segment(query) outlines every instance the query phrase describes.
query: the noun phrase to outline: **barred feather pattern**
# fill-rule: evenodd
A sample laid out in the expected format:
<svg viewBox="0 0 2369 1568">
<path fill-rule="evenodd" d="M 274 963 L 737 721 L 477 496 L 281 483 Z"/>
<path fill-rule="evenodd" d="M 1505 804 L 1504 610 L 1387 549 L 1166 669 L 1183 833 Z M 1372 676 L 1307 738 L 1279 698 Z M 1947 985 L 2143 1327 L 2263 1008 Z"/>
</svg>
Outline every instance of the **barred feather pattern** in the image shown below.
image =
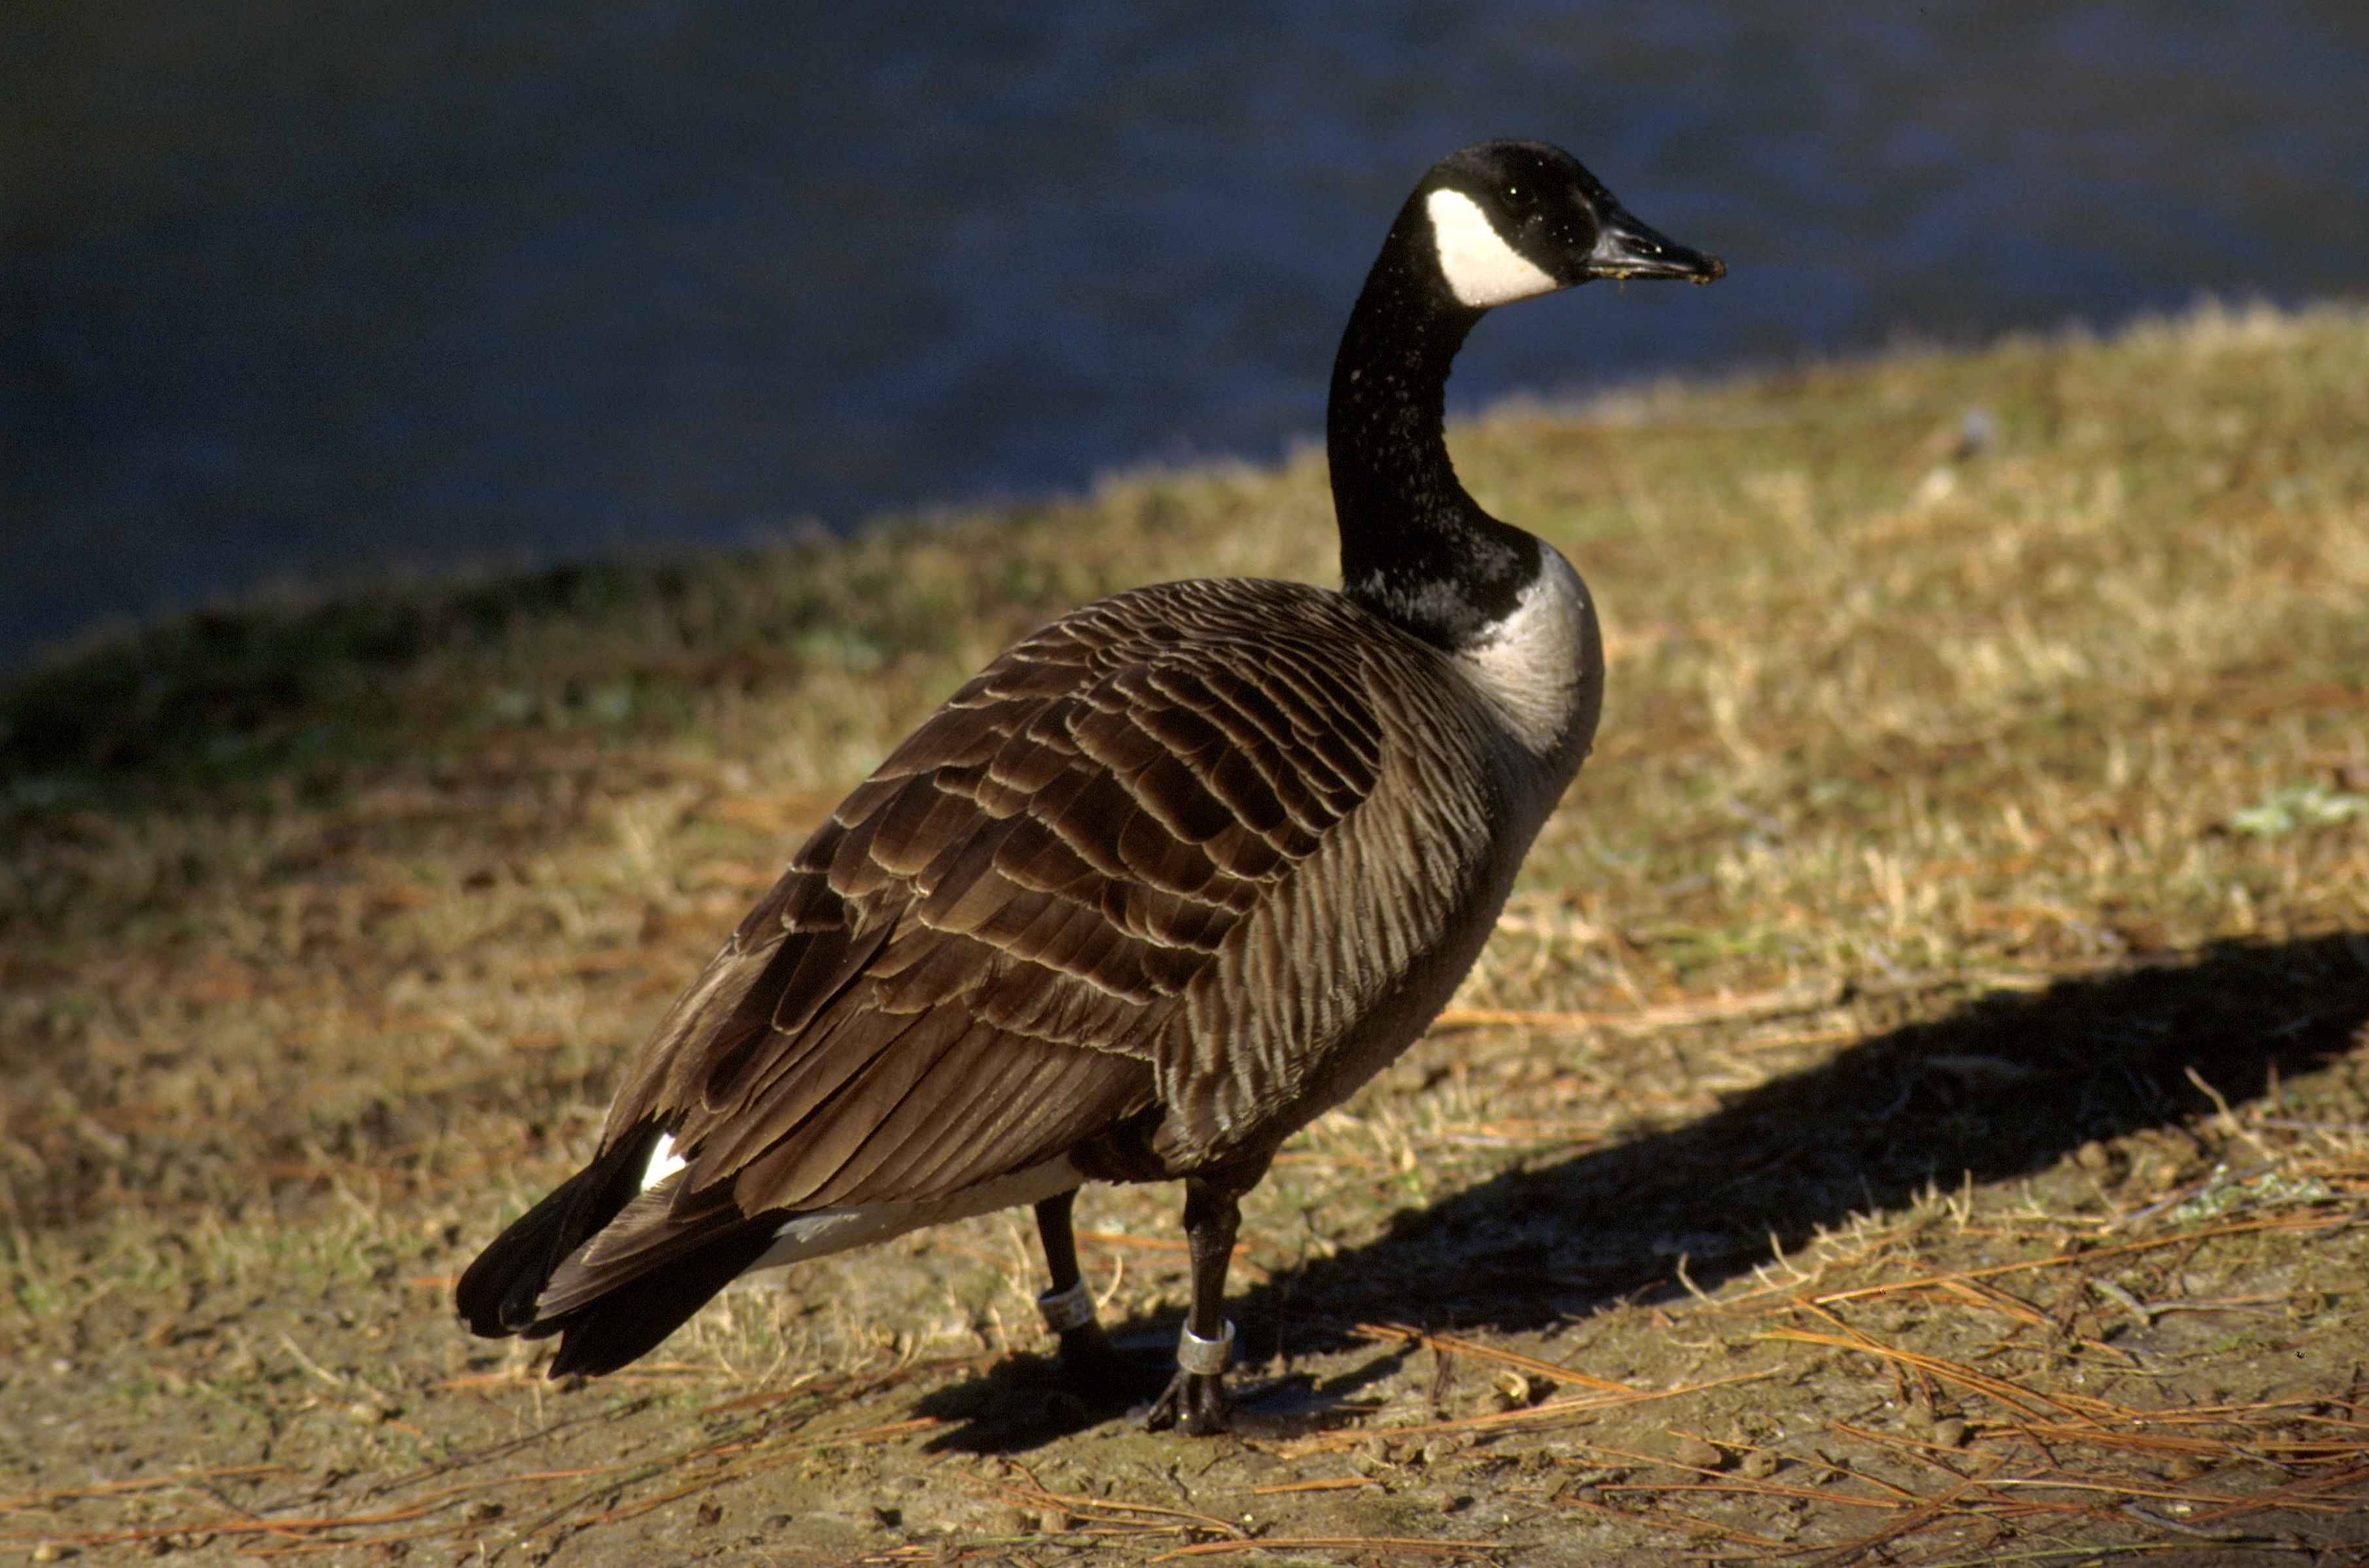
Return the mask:
<svg viewBox="0 0 2369 1568">
<path fill-rule="evenodd" d="M 1592 690 L 1549 747 L 1523 743 L 1476 694 L 1471 668 L 1334 593 L 1288 582 L 1212 578 L 1136 589 L 1074 611 L 1013 647 L 960 689 L 830 816 L 667 1016 L 612 1104 L 601 1147 L 664 1133 L 685 1167 L 637 1196 L 556 1270 L 535 1309 L 546 1322 L 681 1255 L 685 1247 L 753 1216 L 938 1200 L 1065 1155 L 1086 1175 L 1151 1180 L 1264 1156 L 1402 1049 L 1427 1024 L 1477 955 L 1532 836 L 1584 756 L 1596 720 Z"/>
</svg>

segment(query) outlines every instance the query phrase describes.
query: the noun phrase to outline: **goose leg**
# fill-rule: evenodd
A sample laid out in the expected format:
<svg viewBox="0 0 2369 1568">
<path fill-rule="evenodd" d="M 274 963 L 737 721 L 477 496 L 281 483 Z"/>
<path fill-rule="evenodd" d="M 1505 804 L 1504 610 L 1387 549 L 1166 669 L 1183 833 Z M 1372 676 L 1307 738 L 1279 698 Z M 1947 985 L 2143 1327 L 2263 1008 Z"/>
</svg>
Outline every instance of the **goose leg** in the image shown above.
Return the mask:
<svg viewBox="0 0 2369 1568">
<path fill-rule="evenodd" d="M 1223 1314 L 1223 1288 L 1239 1227 L 1239 1199 L 1264 1172 L 1264 1160 L 1255 1171 L 1226 1173 L 1226 1178 L 1188 1177 L 1184 1219 L 1191 1261 L 1192 1299 L 1180 1341 L 1176 1373 L 1147 1418 L 1147 1429 L 1161 1430 L 1180 1424 L 1189 1435 L 1203 1436 L 1227 1431 L 1230 1420 L 1222 1374 L 1230 1356 L 1234 1329 Z"/>
<path fill-rule="evenodd" d="M 1122 1361 L 1096 1319 L 1093 1299 L 1083 1282 L 1077 1257 L 1072 1223 L 1075 1188 L 1037 1202 L 1035 1210 L 1052 1287 L 1037 1298 L 1047 1328 L 1059 1336 L 1060 1364 L 1071 1380 L 1093 1388 L 1111 1382 L 1122 1368 Z"/>
</svg>

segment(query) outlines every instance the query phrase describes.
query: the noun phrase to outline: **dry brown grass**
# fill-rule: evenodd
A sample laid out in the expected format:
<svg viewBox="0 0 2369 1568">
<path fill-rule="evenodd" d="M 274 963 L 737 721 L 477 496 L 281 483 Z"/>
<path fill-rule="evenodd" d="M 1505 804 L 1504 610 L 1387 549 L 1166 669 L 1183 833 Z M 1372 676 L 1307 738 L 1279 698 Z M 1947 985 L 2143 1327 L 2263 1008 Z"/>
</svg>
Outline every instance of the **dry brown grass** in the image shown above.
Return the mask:
<svg viewBox="0 0 2369 1568">
<path fill-rule="evenodd" d="M 521 1560 L 1071 1560 L 1965 1562 L 2269 1561 L 2369 1540 L 2369 314 L 2209 310 L 2104 341 L 2030 340 L 1496 416 L 1455 441 L 1474 490 L 1567 550 L 1604 603 L 1614 666 L 1599 751 L 1545 837 L 1484 963 L 1430 1040 L 1288 1149 L 1250 1208 L 1240 1273 L 1247 1345 L 1316 1386 L 1251 1405 L 1240 1442 L 1155 1441 L 1081 1419 L 1033 1379 L 1035 1262 L 1024 1216 L 990 1217 L 738 1291 L 631 1374 L 574 1391 L 537 1381 L 529 1350 L 467 1341 L 447 1318 L 450 1278 L 493 1228 L 582 1156 L 618 1061 L 818 813 L 966 672 L 1033 621 L 1116 585 L 1200 572 L 1329 575 L 1321 468 L 1116 478 L 1086 500 L 720 561 L 613 567 L 217 618 L 60 663 L 0 701 L 0 1548 L 372 1561 L 479 1549 Z M 1169 1192 L 1092 1195 L 1085 1253 L 1112 1321 L 1170 1334 L 1184 1287 Z"/>
</svg>

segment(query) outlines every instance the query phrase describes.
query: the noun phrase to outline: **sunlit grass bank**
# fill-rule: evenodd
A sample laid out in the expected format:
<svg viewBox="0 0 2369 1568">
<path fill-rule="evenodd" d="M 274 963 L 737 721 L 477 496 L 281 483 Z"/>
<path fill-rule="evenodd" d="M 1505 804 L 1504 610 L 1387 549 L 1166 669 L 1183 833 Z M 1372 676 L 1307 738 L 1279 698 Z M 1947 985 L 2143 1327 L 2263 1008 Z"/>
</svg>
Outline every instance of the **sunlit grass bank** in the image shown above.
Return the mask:
<svg viewBox="0 0 2369 1568">
<path fill-rule="evenodd" d="M 624 1562 L 698 1525 L 724 1545 L 1037 1562 L 1123 1545 L 1146 1556 L 1258 1520 L 1276 1539 L 1452 1541 L 1589 1561 L 1708 1542 L 1737 1555 L 1925 1531 L 1938 1552 L 2190 1542 L 2196 1529 L 2336 1532 L 2369 1469 L 2369 1426 L 2348 1382 L 2369 1330 L 2369 312 L 2210 309 L 2100 339 L 2043 338 L 1496 413 L 1451 440 L 1473 492 L 1565 550 L 1596 591 L 1612 665 L 1600 740 L 1457 1007 L 1401 1067 L 1292 1145 L 1247 1214 L 1245 1340 L 1335 1391 L 1172 1484 L 1175 1442 L 1034 1429 L 980 1369 L 1036 1345 L 1025 1223 L 1001 1216 L 819 1265 L 726 1302 L 629 1379 L 567 1393 L 532 1381 L 529 1349 L 469 1342 L 448 1320 L 449 1280 L 482 1240 L 586 1152 L 618 1062 L 820 812 L 970 670 L 1035 623 L 1113 588 L 1195 574 L 1333 578 L 1322 464 L 1116 476 L 1081 500 L 907 522 L 739 556 L 611 565 L 208 615 L 58 658 L 0 695 L 0 1545 L 229 1551 L 422 1539 Z M 1183 1276 L 1168 1191 L 1093 1195 L 1082 1212 L 1108 1317 L 1173 1333 Z M 1021 1467 L 922 1445 L 1019 1431 Z"/>
</svg>

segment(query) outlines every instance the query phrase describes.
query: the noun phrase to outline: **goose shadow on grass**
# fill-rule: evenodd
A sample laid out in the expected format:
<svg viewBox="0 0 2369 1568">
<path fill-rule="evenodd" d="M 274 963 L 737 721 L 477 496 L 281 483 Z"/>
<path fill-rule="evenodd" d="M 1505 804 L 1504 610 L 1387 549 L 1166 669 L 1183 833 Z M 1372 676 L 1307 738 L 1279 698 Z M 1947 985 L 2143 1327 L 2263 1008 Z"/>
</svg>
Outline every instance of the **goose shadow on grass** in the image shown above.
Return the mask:
<svg viewBox="0 0 2369 1568">
<path fill-rule="evenodd" d="M 1789 1252 L 1858 1215 L 1909 1206 L 1930 1188 L 2008 1182 L 2042 1172 L 2087 1142 L 2190 1121 L 2215 1108 L 2192 1072 L 2235 1107 L 2344 1053 L 2369 1022 L 2369 934 L 2341 933 L 2278 943 L 2231 941 L 2028 992 L 1983 994 L 1946 1016 L 1875 1035 L 1823 1064 L 1739 1094 L 1702 1119 L 1559 1162 L 1509 1171 L 1423 1208 L 1402 1210 L 1377 1240 L 1285 1271 L 1230 1298 L 1246 1364 L 1285 1350 L 1294 1356 L 1351 1347 L 1348 1324 L 1413 1319 L 1432 1329 L 1536 1330 L 1572 1321 L 1614 1302 L 1683 1299 L 1673 1253 L 1685 1251 L 1688 1277 L 1706 1291 L 1773 1259 L 1772 1237 Z M 923 1399 L 918 1410 L 960 1422 L 932 1446 L 970 1452 L 1030 1448 L 1120 1413 L 1122 1395 L 1100 1408 L 1060 1391 L 1046 1359 L 1025 1354 Z M 1115 1337 L 1158 1358 L 1173 1344 L 1182 1312 L 1172 1309 L 1112 1325 Z M 1327 1403 L 1390 1371 L 1395 1351 L 1323 1387 L 1314 1400 Z"/>
</svg>

